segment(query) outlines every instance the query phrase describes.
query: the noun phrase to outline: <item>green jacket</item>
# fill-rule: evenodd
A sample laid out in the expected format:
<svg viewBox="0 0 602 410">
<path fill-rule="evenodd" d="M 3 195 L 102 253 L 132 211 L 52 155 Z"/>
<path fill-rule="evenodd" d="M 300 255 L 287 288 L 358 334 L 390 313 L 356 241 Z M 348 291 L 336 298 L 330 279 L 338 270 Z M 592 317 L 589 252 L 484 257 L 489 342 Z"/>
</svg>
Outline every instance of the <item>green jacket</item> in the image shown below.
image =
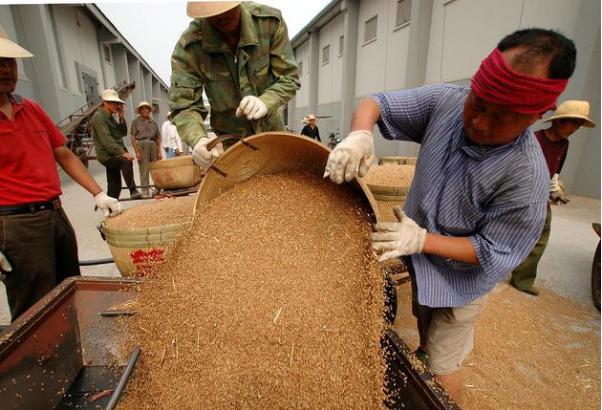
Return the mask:
<svg viewBox="0 0 602 410">
<path fill-rule="evenodd" d="M 241 7 L 241 28 L 237 56 L 233 55 L 219 33 L 204 19 L 194 19 L 176 44 L 171 60 L 172 66 L 171 86 L 168 97 L 173 121 L 182 140 L 193 148 L 200 138 L 207 136 L 203 121 L 207 114 L 202 95 L 205 90 L 211 109 L 210 124 L 217 134 L 236 134 L 245 136 L 267 131 L 284 130 L 282 107 L 292 98 L 299 87 L 298 70 L 289 40 L 286 25 L 279 10 L 251 2 L 242 2 Z M 235 112 L 242 98 L 249 95 L 258 96 L 268 107 L 268 115 L 257 121 L 250 121 L 245 118 L 236 118 Z"/>
<path fill-rule="evenodd" d="M 123 142 L 123 137 L 127 136 L 127 125 L 118 123 L 104 108 L 99 108 L 91 119 L 91 127 L 98 161 L 103 165 L 109 158 L 121 157 L 127 150 Z"/>
</svg>

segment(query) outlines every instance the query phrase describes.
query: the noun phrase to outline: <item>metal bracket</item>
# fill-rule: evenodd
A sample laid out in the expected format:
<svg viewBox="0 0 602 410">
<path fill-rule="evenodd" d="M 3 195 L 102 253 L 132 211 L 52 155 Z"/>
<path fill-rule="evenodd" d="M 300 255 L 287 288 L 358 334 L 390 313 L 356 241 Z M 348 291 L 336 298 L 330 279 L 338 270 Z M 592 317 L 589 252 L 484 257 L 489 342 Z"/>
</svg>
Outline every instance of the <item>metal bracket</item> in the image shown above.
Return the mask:
<svg viewBox="0 0 602 410">
<path fill-rule="evenodd" d="M 212 165 L 208 168 L 213 170 L 217 173 L 223 177 L 227 177 L 227 174 L 221 170 L 216 166 L 214 165 Z"/>
</svg>

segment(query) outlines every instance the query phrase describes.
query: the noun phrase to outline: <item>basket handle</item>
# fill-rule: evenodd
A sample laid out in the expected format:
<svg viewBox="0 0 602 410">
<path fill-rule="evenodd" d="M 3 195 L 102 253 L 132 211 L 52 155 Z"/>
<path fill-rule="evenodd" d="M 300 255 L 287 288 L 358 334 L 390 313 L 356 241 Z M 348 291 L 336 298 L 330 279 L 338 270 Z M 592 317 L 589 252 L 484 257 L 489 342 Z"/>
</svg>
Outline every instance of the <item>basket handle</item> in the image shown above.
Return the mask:
<svg viewBox="0 0 602 410">
<path fill-rule="evenodd" d="M 232 134 L 222 134 L 207 144 L 207 150 L 210 151 L 217 146 L 217 144 L 221 143 L 228 140 L 234 140 L 238 141 L 243 138 L 241 137 L 243 136 Z"/>
</svg>

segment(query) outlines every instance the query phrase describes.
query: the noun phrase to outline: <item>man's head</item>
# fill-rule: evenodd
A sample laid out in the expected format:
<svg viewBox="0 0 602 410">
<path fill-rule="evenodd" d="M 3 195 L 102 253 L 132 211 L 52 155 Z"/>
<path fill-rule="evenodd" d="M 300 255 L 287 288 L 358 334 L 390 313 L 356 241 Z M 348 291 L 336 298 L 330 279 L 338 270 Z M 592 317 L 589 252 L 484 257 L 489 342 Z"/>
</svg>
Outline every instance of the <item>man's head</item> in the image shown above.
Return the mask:
<svg viewBox="0 0 602 410">
<path fill-rule="evenodd" d="M 16 58 L 24 58 L 33 57 L 32 54 L 9 39 L 6 33 L 0 25 L 0 94 L 9 94 L 15 91 L 18 79 L 18 71 Z"/>
<path fill-rule="evenodd" d="M 241 1 L 200 1 L 198 2 L 189 2 L 187 5 L 187 13 L 189 17 L 205 19 L 217 30 L 223 33 L 230 33 L 238 30 L 240 23 L 240 6 Z"/>
<path fill-rule="evenodd" d="M 112 89 L 108 89 L 103 91 L 101 96 L 103 107 L 111 114 L 116 114 L 122 110 L 124 105 L 124 101 L 120 99 L 118 93 Z"/>
<path fill-rule="evenodd" d="M 136 110 L 140 115 L 143 118 L 149 118 L 152 108 L 150 104 L 146 101 L 141 101 L 143 102 L 140 102 Z"/>
<path fill-rule="evenodd" d="M 315 126 L 316 122 L 316 118 L 314 114 L 310 114 L 307 118 L 308 118 L 308 123 L 313 126 Z"/>
<path fill-rule="evenodd" d="M 518 31 L 506 37 L 498 44 L 497 48 L 482 64 L 472 81 L 472 89 L 466 101 L 464 109 L 464 128 L 469 138 L 476 144 L 489 146 L 502 145 L 512 142 L 554 105 L 556 99 L 566 86 L 566 82 L 575 69 L 576 50 L 573 42 L 557 32 L 540 29 L 527 29 Z"/>
<path fill-rule="evenodd" d="M 590 128 L 595 128 L 595 123 L 589 118 L 590 110 L 590 105 L 588 101 L 570 100 L 562 103 L 556 110 L 553 116 L 552 116 L 545 120 L 552 123 L 551 132 L 547 134 L 553 137 L 555 140 L 566 139 L 575 132 L 582 126 Z"/>
</svg>

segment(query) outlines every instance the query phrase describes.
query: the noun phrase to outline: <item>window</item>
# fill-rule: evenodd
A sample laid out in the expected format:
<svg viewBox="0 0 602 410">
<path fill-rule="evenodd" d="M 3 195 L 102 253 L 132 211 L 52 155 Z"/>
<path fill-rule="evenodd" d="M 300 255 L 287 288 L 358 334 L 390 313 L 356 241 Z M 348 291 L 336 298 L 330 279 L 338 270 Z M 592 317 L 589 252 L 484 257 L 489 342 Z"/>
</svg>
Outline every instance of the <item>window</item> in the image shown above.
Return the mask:
<svg viewBox="0 0 602 410">
<path fill-rule="evenodd" d="M 104 58 L 106 62 L 111 63 L 111 52 L 110 45 L 106 44 L 104 44 L 103 47 L 104 54 Z"/>
<path fill-rule="evenodd" d="M 410 21 L 411 15 L 411 0 L 397 0 L 396 20 L 395 27 L 398 27 Z"/>
<path fill-rule="evenodd" d="M 323 47 L 322 54 L 322 65 L 328 64 L 330 59 L 330 45 L 326 45 L 328 46 Z"/>
<path fill-rule="evenodd" d="M 377 17 L 379 16 L 375 16 L 370 19 L 366 21 L 365 20 L 364 29 L 364 38 L 362 42 L 367 43 L 371 41 L 376 40 L 377 36 Z"/>
<path fill-rule="evenodd" d="M 303 62 L 301 61 L 297 63 L 298 65 L 298 72 L 301 77 L 303 74 Z"/>
<path fill-rule="evenodd" d="M 339 45 L 338 56 L 342 56 L 343 55 L 344 47 L 344 37 L 342 34 L 339 38 Z"/>
</svg>

